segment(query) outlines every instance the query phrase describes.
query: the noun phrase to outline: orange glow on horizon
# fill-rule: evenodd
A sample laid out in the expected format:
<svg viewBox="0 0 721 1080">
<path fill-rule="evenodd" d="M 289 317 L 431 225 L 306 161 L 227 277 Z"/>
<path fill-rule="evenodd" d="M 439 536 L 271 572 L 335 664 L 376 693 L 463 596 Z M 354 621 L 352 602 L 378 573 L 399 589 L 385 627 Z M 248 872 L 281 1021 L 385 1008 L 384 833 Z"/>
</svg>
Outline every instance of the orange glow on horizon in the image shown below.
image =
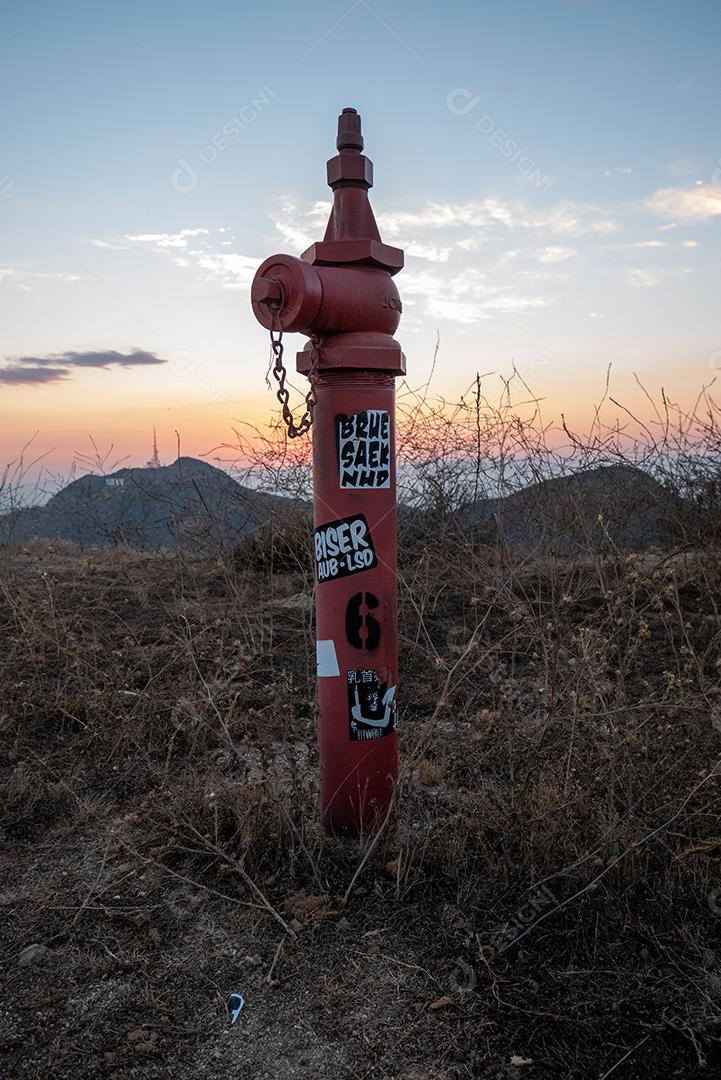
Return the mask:
<svg viewBox="0 0 721 1080">
<path fill-rule="evenodd" d="M 0 431 L 0 465 L 16 462 L 26 444 L 25 463 L 42 457 L 42 469 L 66 477 L 74 462 L 87 472 L 95 458 L 93 439 L 105 471 L 124 466 L 143 466 L 151 455 L 153 427 L 157 429 L 159 452 L 164 464 L 176 460 L 179 434 L 181 454 L 223 464 L 243 462 L 237 439 L 253 441 L 254 431 L 275 441 L 271 431 L 279 416 L 274 393 L 266 390 L 237 396 L 218 393 L 200 398 L 192 386 L 182 397 L 174 385 L 175 394 L 168 405 L 167 386 L 147 386 L 142 378 L 115 377 L 102 373 L 89 373 L 87 378 L 54 385 L 7 387 L 2 392 L 5 413 Z M 546 443 L 555 450 L 569 443 L 561 422 L 583 437 L 593 423 L 596 406 L 604 398 L 605 382 L 596 369 L 569 372 L 566 384 L 561 373 L 546 373 L 541 387 L 529 379 L 527 388 L 519 381 L 513 382 L 512 409 L 522 420 L 547 429 Z M 602 413 L 607 423 L 617 419 L 630 437 L 640 436 L 643 424 L 654 423 L 653 405 L 629 372 L 612 373 L 610 395 L 619 405 L 607 400 Z M 474 385 L 455 392 L 449 390 L 441 406 L 440 378 L 427 389 L 428 404 L 448 419 L 462 393 L 468 406 L 472 405 Z M 667 397 L 691 407 L 702 385 L 692 388 L 681 374 L 664 380 Z M 399 423 L 424 395 L 417 382 L 398 382 Z M 492 410 L 499 405 L 505 387 L 499 375 L 483 376 L 481 391 Z M 650 397 L 660 405 L 660 386 L 647 383 Z M 297 409 L 302 402 L 299 384 L 291 397 Z"/>
</svg>

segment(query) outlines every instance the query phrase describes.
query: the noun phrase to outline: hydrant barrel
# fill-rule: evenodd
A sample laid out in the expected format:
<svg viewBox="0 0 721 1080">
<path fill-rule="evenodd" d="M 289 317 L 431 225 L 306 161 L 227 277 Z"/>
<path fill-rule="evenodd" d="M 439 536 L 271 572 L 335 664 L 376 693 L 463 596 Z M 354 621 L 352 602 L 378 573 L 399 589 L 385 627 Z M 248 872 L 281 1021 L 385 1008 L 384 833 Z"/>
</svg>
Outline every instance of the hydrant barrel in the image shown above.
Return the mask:
<svg viewBox="0 0 721 1080">
<path fill-rule="evenodd" d="M 397 771 L 396 698 L 397 676 L 395 426 L 393 375 L 351 370 L 324 372 L 317 381 L 313 433 L 314 508 L 316 578 L 316 615 L 322 824 L 329 833 L 357 835 L 383 821 L 393 797 Z M 370 453 L 360 455 L 374 464 L 356 465 L 346 448 L 360 450 L 364 439 Z M 373 480 L 375 486 L 361 488 L 350 485 Z M 357 434 L 365 423 L 367 435 Z"/>
<path fill-rule="evenodd" d="M 337 835 L 360 835 L 390 819 L 397 781 L 397 543 L 395 443 L 395 376 L 405 373 L 405 358 L 394 336 L 403 307 L 392 277 L 403 267 L 403 252 L 382 242 L 367 195 L 374 178 L 372 164 L 363 154 L 360 118 L 354 109 L 344 109 L 338 124 L 337 155 L 328 162 L 328 181 L 335 197 L 325 236 L 299 257 L 283 254 L 269 257 L 258 269 L 251 290 L 251 305 L 260 324 L 273 331 L 297 331 L 312 339 L 297 358 L 298 370 L 311 378 L 313 397 L 313 474 L 315 593 L 322 823 L 326 830 Z"/>
</svg>

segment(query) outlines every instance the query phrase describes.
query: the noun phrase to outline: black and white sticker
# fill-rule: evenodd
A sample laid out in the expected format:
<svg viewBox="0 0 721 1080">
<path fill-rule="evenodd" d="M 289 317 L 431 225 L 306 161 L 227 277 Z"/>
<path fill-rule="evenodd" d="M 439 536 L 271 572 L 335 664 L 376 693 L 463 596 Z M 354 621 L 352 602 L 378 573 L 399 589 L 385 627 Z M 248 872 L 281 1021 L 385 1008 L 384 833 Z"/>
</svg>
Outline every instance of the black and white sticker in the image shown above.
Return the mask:
<svg viewBox="0 0 721 1080">
<path fill-rule="evenodd" d="M 380 738 L 396 731 L 396 714 L 395 685 L 389 686 L 374 669 L 356 669 L 347 671 L 349 719 L 349 736 L 351 741 L 366 741 Z"/>
<path fill-rule="evenodd" d="M 391 472 L 390 414 L 382 410 L 368 410 L 352 414 L 336 416 L 336 422 L 339 464 L 339 481 L 341 489 L 389 488 Z"/>
<path fill-rule="evenodd" d="M 324 524 L 314 530 L 314 543 L 317 577 L 318 583 L 347 576 L 377 566 L 377 559 L 368 525 L 364 515 L 359 514 Z"/>
</svg>

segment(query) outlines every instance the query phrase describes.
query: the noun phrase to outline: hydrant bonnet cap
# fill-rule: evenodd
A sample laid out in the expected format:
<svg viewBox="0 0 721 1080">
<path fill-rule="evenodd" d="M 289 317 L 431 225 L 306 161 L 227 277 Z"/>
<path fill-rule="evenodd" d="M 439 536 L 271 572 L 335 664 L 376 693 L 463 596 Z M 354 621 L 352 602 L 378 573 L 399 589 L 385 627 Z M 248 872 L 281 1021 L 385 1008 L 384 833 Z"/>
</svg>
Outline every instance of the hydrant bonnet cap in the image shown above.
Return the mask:
<svg viewBox="0 0 721 1080">
<path fill-rule="evenodd" d="M 362 151 L 364 147 L 364 142 L 361 132 L 361 118 L 355 108 L 348 107 L 343 109 L 338 121 L 338 132 L 336 146 L 338 150 L 351 149 Z"/>
</svg>

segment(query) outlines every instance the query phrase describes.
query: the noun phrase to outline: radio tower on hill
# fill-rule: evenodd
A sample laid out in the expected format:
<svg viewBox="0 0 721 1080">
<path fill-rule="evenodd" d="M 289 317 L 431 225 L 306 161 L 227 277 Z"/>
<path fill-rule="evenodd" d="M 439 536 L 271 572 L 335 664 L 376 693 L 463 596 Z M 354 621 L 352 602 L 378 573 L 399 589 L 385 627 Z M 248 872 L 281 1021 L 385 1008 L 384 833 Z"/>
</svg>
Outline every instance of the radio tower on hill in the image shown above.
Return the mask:
<svg viewBox="0 0 721 1080">
<path fill-rule="evenodd" d="M 157 443 L 156 429 L 154 426 L 153 433 L 153 457 L 146 463 L 148 468 L 156 469 L 161 467 L 161 463 L 159 459 Z"/>
</svg>

